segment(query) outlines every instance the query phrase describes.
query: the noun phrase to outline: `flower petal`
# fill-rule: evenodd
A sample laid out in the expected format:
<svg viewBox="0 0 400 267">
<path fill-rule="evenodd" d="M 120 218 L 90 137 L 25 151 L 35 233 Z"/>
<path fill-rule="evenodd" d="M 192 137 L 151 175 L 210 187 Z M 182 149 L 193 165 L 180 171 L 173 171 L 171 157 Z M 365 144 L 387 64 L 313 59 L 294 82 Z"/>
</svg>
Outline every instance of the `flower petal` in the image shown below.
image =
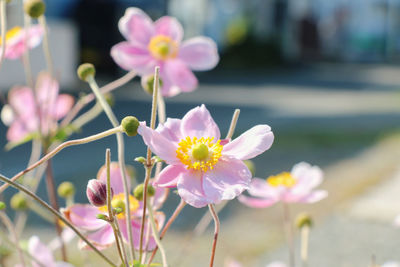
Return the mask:
<svg viewBox="0 0 400 267">
<path fill-rule="evenodd" d="M 111 186 L 115 195 L 122 193 L 124 193 L 123 180 L 118 162 L 111 162 L 110 165 L 110 174 Z M 104 164 L 99 170 L 96 177 L 100 180 L 106 183 L 107 183 L 107 172 L 106 167 Z M 130 188 L 130 182 L 132 179 L 128 172 L 126 172 L 126 174 L 128 182 L 128 188 Z"/>
<path fill-rule="evenodd" d="M 197 171 L 189 171 L 182 173 L 177 183 L 178 193 L 184 201 L 193 206 L 197 208 L 200 208 L 212 203 L 207 197 L 204 191 L 203 186 L 203 181 L 202 183 L 203 178 L 201 172 Z"/>
<path fill-rule="evenodd" d="M 187 66 L 184 62 L 179 59 L 167 60 L 160 70 L 161 70 L 160 76 L 163 82 L 162 94 L 169 97 L 175 95 L 181 91 L 186 92 L 190 92 L 196 89 L 198 85 L 197 79 L 191 70 Z"/>
<path fill-rule="evenodd" d="M 172 142 L 179 142 L 183 137 L 180 131 L 181 123 L 181 119 L 167 118 L 166 122 L 163 124 L 159 124 L 156 130 L 158 132 Z"/>
<path fill-rule="evenodd" d="M 307 195 L 301 199 L 300 198 L 299 202 L 306 203 L 314 203 L 319 201 L 327 197 L 328 196 L 328 192 L 324 190 L 316 190 Z"/>
<path fill-rule="evenodd" d="M 26 137 L 26 135 L 30 133 L 29 129 L 27 129 L 25 124 L 20 120 L 16 120 L 18 121 L 14 121 L 9 128 L 6 135 L 8 141 L 13 142 L 21 141 L 22 139 Z"/>
<path fill-rule="evenodd" d="M 266 181 L 265 179 L 255 178 L 253 178 L 250 184 L 250 189 L 249 187 L 248 191 L 251 196 L 259 197 L 263 198 L 274 199 L 274 200 L 279 198 L 279 193 L 276 189 L 275 187 L 271 187 Z"/>
<path fill-rule="evenodd" d="M 179 160 L 176 156 L 176 147 L 168 139 L 158 132 L 146 126 L 144 122 L 141 122 L 139 127 L 138 132 L 142 137 L 146 145 L 148 145 L 153 152 L 169 164 L 180 164 Z"/>
<path fill-rule="evenodd" d="M 204 191 L 207 196 L 213 203 L 217 204 L 223 200 L 230 200 L 241 194 L 245 190 L 249 188 L 250 181 L 252 176 L 251 173 L 247 167 L 242 161 L 236 159 L 230 158 L 232 159 L 225 159 L 221 160 L 215 165 L 213 170 L 209 170 L 203 174 L 203 185 Z"/>
<path fill-rule="evenodd" d="M 214 137 L 214 141 L 220 140 L 220 133 L 219 129 L 217 125 L 211 116 L 205 105 L 201 105 L 200 107 L 196 107 L 191 110 L 183 117 L 181 125 L 181 132 L 183 136 L 195 137 L 199 138 L 203 137 L 207 138 L 208 137 Z"/>
<path fill-rule="evenodd" d="M 249 197 L 244 195 L 240 195 L 238 198 L 239 201 L 244 204 L 250 207 L 255 208 L 265 208 L 271 206 L 277 202 L 276 200 L 272 199 L 265 199 Z"/>
<path fill-rule="evenodd" d="M 68 220 L 73 224 L 79 228 L 86 230 L 95 230 L 103 227 L 107 225 L 108 223 L 102 220 L 97 219 L 96 217 L 100 212 L 97 208 L 92 206 L 88 204 L 76 204 L 69 207 L 62 212 Z"/>
<path fill-rule="evenodd" d="M 31 49 L 39 45 L 41 42 L 43 38 L 44 31 L 42 26 L 40 25 L 33 25 L 29 27 L 28 34 L 28 45 L 30 49 Z"/>
<path fill-rule="evenodd" d="M 153 22 L 149 16 L 139 8 L 132 7 L 127 9 L 124 15 L 120 20 L 118 26 L 120 31 L 125 38 L 131 42 L 145 46 L 148 44 L 151 38 L 155 34 L 155 30 Z"/>
<path fill-rule="evenodd" d="M 250 159 L 264 152 L 270 148 L 273 142 L 274 138 L 271 128 L 267 125 L 257 125 L 250 129 L 245 132 L 237 138 L 225 145 L 222 153 L 236 158 L 242 160 Z"/>
<path fill-rule="evenodd" d="M 219 60 L 218 50 L 216 43 L 212 39 L 205 37 L 196 37 L 188 40 L 183 43 L 180 49 L 179 54 L 179 58 L 183 60 L 191 69 L 197 71 L 201 71 L 208 70 L 214 68 L 218 64 Z"/>
<path fill-rule="evenodd" d="M 45 72 L 40 72 L 37 78 L 35 89 L 36 97 L 39 106 L 42 112 L 46 114 L 53 113 L 59 90 L 59 85 L 56 79 L 53 78 L 49 73 Z"/>
<path fill-rule="evenodd" d="M 183 37 L 183 30 L 182 26 L 176 18 L 168 16 L 166 16 L 159 18 L 155 23 L 155 30 L 157 35 L 162 35 L 170 37 L 177 42 L 180 43 Z"/>
<path fill-rule="evenodd" d="M 115 242 L 115 239 L 112 227 L 108 224 L 103 227 L 97 231 L 89 233 L 86 235 L 87 239 L 93 243 L 97 248 L 102 249 L 103 249 L 111 245 Z"/>
<path fill-rule="evenodd" d="M 297 179 L 297 183 L 295 187 L 297 190 L 297 188 L 303 190 L 310 190 L 320 185 L 323 179 L 323 173 L 321 169 L 317 166 L 312 166 L 308 163 L 304 162 L 301 162 L 295 165 L 294 165 L 291 171 L 291 175 Z"/>
<path fill-rule="evenodd" d="M 45 265 L 50 267 L 54 267 L 55 263 L 54 258 L 49 248 L 44 244 L 43 244 L 37 236 L 32 236 L 29 240 L 28 246 L 28 250 L 31 255 L 34 255 L 37 260 L 41 263 Z M 33 262 L 33 266 L 39 266 L 39 265 Z"/>
<path fill-rule="evenodd" d="M 25 121 L 31 118 L 36 116 L 37 112 L 36 107 L 36 102 L 33 90 L 31 88 L 23 86 L 15 86 L 9 91 L 8 96 L 8 101 L 10 105 L 16 114 L 15 115 Z"/>
<path fill-rule="evenodd" d="M 177 185 L 178 179 L 187 171 L 183 166 L 179 165 L 169 165 L 161 171 L 154 185 L 160 187 L 165 187 L 169 188 L 178 186 Z"/>
<path fill-rule="evenodd" d="M 133 70 L 140 75 L 144 75 L 154 71 L 154 67 L 156 66 L 156 62 L 151 56 L 146 48 L 126 42 L 120 42 L 112 47 L 111 51 L 111 55 L 115 62 L 122 68 L 129 71 Z"/>
<path fill-rule="evenodd" d="M 70 95 L 66 94 L 62 94 L 57 97 L 54 112 L 53 117 L 57 120 L 58 120 L 66 116 L 66 115 L 71 109 L 74 103 L 74 98 Z"/>
</svg>

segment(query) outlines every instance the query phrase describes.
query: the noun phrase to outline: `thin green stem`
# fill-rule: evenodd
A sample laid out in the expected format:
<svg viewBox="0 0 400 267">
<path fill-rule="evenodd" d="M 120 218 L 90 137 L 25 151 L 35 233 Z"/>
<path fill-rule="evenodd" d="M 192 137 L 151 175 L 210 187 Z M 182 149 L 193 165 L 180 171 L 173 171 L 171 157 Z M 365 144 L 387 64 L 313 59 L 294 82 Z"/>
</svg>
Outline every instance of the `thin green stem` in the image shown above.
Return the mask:
<svg viewBox="0 0 400 267">
<path fill-rule="evenodd" d="M 128 179 L 126 173 L 126 169 L 124 155 L 124 141 L 122 133 L 117 133 L 118 159 L 120 169 L 123 182 L 123 186 L 124 190 L 126 207 L 125 214 L 126 222 L 128 230 L 131 258 L 135 258 L 134 248 L 133 233 L 131 218 L 130 206 L 129 197 L 129 186 Z M 93 76 L 88 76 L 88 83 L 97 99 L 101 105 L 108 118 L 113 126 L 116 127 L 119 123 L 109 105 L 100 91 L 98 86 Z"/>
<path fill-rule="evenodd" d="M 22 59 L 23 63 L 26 80 L 26 84 L 31 88 L 35 87 L 34 86 L 33 78 L 32 76 L 30 60 L 29 49 L 25 49 Z M 31 19 L 28 15 L 24 14 L 24 28 L 25 32 L 24 41 L 24 46 L 27 47 L 28 37 L 27 31 L 28 32 L 31 25 Z"/>
<path fill-rule="evenodd" d="M 163 247 L 159 236 L 158 231 L 154 217 L 154 214 L 153 209 L 151 205 L 148 205 L 149 216 L 150 224 L 152 229 L 153 237 L 160 251 L 162 259 L 163 267 L 168 267 L 168 265 L 165 251 L 164 247 Z M 150 264 L 146 265 L 149 266 L 149 265 Z"/>
<path fill-rule="evenodd" d="M 1 30 L 0 35 L 1 33 L 1 38 L 0 65 L 0 69 L 4 58 L 6 46 L 6 31 L 7 27 L 6 10 L 6 0 L 0 0 L 0 16 Z"/>
<path fill-rule="evenodd" d="M 116 267 L 116 265 L 106 256 L 93 245 L 81 232 L 66 219 L 56 210 L 54 209 L 48 204 L 24 186 L 14 182 L 10 179 L 0 174 L 0 181 L 4 182 L 28 195 L 49 211 L 60 220 L 74 231 L 91 249 L 112 266 Z"/>
<path fill-rule="evenodd" d="M 53 75 L 53 63 L 49 45 L 48 33 L 48 29 L 45 16 L 43 15 L 41 15 L 38 19 L 40 24 L 42 27 L 44 31 L 43 40 L 43 50 L 45 55 L 47 66 L 48 71 L 52 77 Z"/>
<path fill-rule="evenodd" d="M 19 256 L 20 262 L 23 265 L 21 266 L 25 266 L 25 261 L 23 255 L 22 250 L 19 245 L 19 238 L 17 232 L 16 232 L 12 222 L 11 221 L 8 216 L 4 212 L 0 212 L 0 218 L 3 222 L 4 224 L 7 228 L 11 235 L 12 234 L 14 239 L 14 243 L 15 241 L 17 251 Z"/>
<path fill-rule="evenodd" d="M 287 203 L 283 203 L 283 221 L 285 229 L 288 246 L 289 260 L 289 267 L 294 267 L 295 265 L 295 259 L 294 242 L 293 229 L 291 221 L 289 205 Z"/>
<path fill-rule="evenodd" d="M 53 150 L 47 154 L 38 161 L 19 173 L 12 177 L 11 180 L 13 182 L 15 181 L 33 169 L 34 169 L 39 166 L 53 157 L 62 150 L 67 147 L 72 146 L 84 144 L 97 140 L 101 139 L 110 135 L 116 134 L 117 133 L 121 133 L 123 130 L 121 126 L 116 127 L 103 132 L 85 138 L 73 140 L 68 141 L 63 143 L 58 146 Z M 7 187 L 8 189 L 9 184 L 8 183 L 4 184 L 0 187 L 0 195 Z"/>
<path fill-rule="evenodd" d="M 301 231 L 301 251 L 302 267 L 307 267 L 308 265 L 308 247 L 309 239 L 310 227 L 307 225 L 306 225 L 302 227 L 300 231 Z"/>
</svg>

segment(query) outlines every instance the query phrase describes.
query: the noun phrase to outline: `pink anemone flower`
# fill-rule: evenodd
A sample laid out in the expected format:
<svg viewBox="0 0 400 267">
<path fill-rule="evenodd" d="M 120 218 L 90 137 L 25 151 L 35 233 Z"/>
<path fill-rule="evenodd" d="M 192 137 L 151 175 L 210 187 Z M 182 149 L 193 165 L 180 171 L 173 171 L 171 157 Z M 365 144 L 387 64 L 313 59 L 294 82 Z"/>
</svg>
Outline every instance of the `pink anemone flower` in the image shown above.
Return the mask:
<svg viewBox="0 0 400 267">
<path fill-rule="evenodd" d="M 33 256 L 36 260 L 31 260 L 32 267 L 38 267 L 42 266 L 51 267 L 73 267 L 74 265 L 65 262 L 59 261 L 55 261 L 54 257 L 51 250 L 44 244 L 43 244 L 37 236 L 33 236 L 29 239 L 28 244 L 28 250 L 29 254 Z M 15 266 L 17 267 L 21 267 L 22 265 L 23 264 L 19 264 Z M 37 260 L 40 264 L 40 265 L 36 262 Z"/>
<path fill-rule="evenodd" d="M 107 206 L 96 207 L 89 204 L 75 204 L 62 210 L 66 218 L 77 227 L 84 231 L 87 238 L 90 241 L 99 249 L 104 249 L 112 245 L 115 241 L 112 227 L 106 221 L 95 218 L 99 214 L 104 214 L 108 216 L 108 211 Z M 117 162 L 111 162 L 111 184 L 114 194 L 112 201 L 112 205 L 116 207 L 125 206 L 125 198 L 122 179 L 119 166 Z M 133 233 L 133 237 L 135 249 L 139 249 L 139 240 L 141 224 L 142 208 L 142 203 L 130 194 L 129 199 L 132 220 L 131 221 Z M 151 200 L 154 210 L 158 210 L 166 199 L 167 190 L 159 188 Z M 116 215 L 122 236 L 125 242 L 129 241 L 128 231 L 126 223 L 125 212 Z M 159 230 L 163 226 L 165 218 L 164 213 L 156 211 L 155 217 Z M 106 169 L 104 165 L 98 172 L 97 177 L 100 181 L 106 182 Z M 156 245 L 154 239 L 150 238 L 145 247 L 149 250 L 153 250 Z M 81 241 L 79 245 L 83 248 L 89 248 L 86 244 Z M 147 231 L 147 227 L 145 227 L 145 234 Z M 129 173 L 127 173 L 128 178 L 130 179 Z"/>
<path fill-rule="evenodd" d="M 14 86 L 8 94 L 8 105 L 4 106 L 1 112 L 3 123 L 10 126 L 7 133 L 7 140 L 15 142 L 25 138 L 28 134 L 32 134 L 40 131 L 42 135 L 47 136 L 58 128 L 57 121 L 65 116 L 74 104 L 74 100 L 72 96 L 65 94 L 59 94 L 59 83 L 46 72 L 41 72 L 37 79 L 35 90 L 25 86 Z"/>
<path fill-rule="evenodd" d="M 119 22 L 119 30 L 127 41 L 119 43 L 112 47 L 111 51 L 111 55 L 116 63 L 122 68 L 126 70 L 132 70 L 138 73 L 144 79 L 153 74 L 155 66 L 160 66 L 160 75 L 162 83 L 161 93 L 165 96 L 171 97 L 181 92 L 189 92 L 196 89 L 198 82 L 192 71 L 202 71 L 214 68 L 217 64 L 219 59 L 217 47 L 214 41 L 206 37 L 196 37 L 182 42 L 183 34 L 183 29 L 181 25 L 175 18 L 168 16 L 161 17 L 153 23 L 150 17 L 141 10 L 137 8 L 128 8 Z"/>
<path fill-rule="evenodd" d="M 270 176 L 267 180 L 255 178 L 252 181 L 248 192 L 252 197 L 242 195 L 238 198 L 240 202 L 250 207 L 257 208 L 263 208 L 268 207 L 280 201 L 287 203 L 301 202 L 302 203 L 313 203 L 319 201 L 327 196 L 327 191 L 323 190 L 312 191 L 323 181 L 323 171 L 318 167 L 302 162 L 295 165 L 290 172 L 284 172 L 275 176 Z"/>
<path fill-rule="evenodd" d="M 16 59 L 20 58 L 27 49 L 31 49 L 37 46 L 41 43 L 44 31 L 40 25 L 34 25 L 27 30 L 18 26 L 14 27 L 7 31 L 6 35 L 5 50 L 4 57 L 8 59 Z M 0 53 L 2 52 L 1 44 L 0 46 Z M 26 42 L 24 41 L 26 36 Z M 0 45 L 1 43 L 1 37 L 0 39 Z"/>
<path fill-rule="evenodd" d="M 206 107 L 203 105 L 190 110 L 181 120 L 168 118 L 165 124 L 158 126 L 156 130 L 152 130 L 142 122 L 138 130 L 144 141 L 154 153 L 169 164 L 156 178 L 155 186 L 164 187 L 177 187 L 178 193 L 184 201 L 193 206 L 199 208 L 212 203 L 216 204 L 223 200 L 230 200 L 241 194 L 249 186 L 252 175 L 243 161 L 254 157 L 269 149 L 273 142 L 274 136 L 269 125 L 258 125 L 250 129 L 234 140 L 220 140 L 220 131 Z"/>
</svg>

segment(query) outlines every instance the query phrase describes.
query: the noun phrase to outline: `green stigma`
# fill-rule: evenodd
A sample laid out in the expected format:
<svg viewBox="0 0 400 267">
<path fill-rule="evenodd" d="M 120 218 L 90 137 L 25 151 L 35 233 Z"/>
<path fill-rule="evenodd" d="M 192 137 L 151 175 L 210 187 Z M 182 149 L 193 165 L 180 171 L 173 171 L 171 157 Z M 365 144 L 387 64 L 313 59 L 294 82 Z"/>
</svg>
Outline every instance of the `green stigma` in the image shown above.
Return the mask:
<svg viewBox="0 0 400 267">
<path fill-rule="evenodd" d="M 199 143 L 194 146 L 192 150 L 192 155 L 195 159 L 200 161 L 204 160 L 208 158 L 209 151 L 208 146 L 202 143 Z"/>
</svg>

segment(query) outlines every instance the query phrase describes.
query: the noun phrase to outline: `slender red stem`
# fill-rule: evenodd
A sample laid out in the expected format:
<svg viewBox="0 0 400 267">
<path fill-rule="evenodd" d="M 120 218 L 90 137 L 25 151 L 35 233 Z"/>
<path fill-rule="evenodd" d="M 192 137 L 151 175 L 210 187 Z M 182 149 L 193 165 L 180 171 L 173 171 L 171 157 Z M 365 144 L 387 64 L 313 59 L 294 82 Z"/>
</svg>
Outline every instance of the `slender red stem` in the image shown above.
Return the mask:
<svg viewBox="0 0 400 267">
<path fill-rule="evenodd" d="M 213 204 L 209 204 L 208 206 L 211 214 L 214 220 L 215 224 L 214 237 L 212 247 L 212 251 L 210 261 L 210 265 L 208 266 L 213 267 L 214 265 L 214 261 L 216 248 L 219 231 L 220 227 L 220 222 L 217 213 Z"/>
</svg>

